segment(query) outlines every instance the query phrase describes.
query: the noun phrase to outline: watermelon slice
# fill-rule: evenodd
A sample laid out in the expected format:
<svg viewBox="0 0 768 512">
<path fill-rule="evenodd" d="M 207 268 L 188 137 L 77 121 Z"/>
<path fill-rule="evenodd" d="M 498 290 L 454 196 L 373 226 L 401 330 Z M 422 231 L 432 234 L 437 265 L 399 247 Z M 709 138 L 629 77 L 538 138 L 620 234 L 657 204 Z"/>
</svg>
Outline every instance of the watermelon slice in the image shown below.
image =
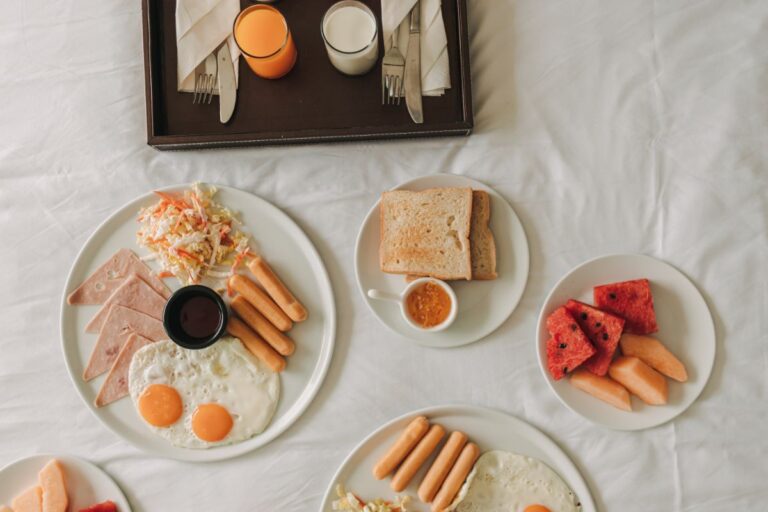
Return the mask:
<svg viewBox="0 0 768 512">
<path fill-rule="evenodd" d="M 644 335 L 658 331 L 652 295 L 648 278 L 615 283 L 594 287 L 593 293 L 595 306 L 602 310 L 626 319 L 625 331 L 630 333 Z"/>
<path fill-rule="evenodd" d="M 616 316 L 575 300 L 569 300 L 565 307 L 573 316 L 596 350 L 595 355 L 585 362 L 583 367 L 598 376 L 603 376 L 607 374 L 609 366 L 615 353 L 625 324 L 625 320 Z"/>
<path fill-rule="evenodd" d="M 597 352 L 571 314 L 563 305 L 554 311 L 547 319 L 546 324 L 551 337 L 547 342 L 547 363 L 549 371 L 555 380 L 560 380 L 569 372 L 575 369 Z"/>
<path fill-rule="evenodd" d="M 118 509 L 115 503 L 111 501 L 105 501 L 80 510 L 79 512 L 117 512 Z"/>
</svg>

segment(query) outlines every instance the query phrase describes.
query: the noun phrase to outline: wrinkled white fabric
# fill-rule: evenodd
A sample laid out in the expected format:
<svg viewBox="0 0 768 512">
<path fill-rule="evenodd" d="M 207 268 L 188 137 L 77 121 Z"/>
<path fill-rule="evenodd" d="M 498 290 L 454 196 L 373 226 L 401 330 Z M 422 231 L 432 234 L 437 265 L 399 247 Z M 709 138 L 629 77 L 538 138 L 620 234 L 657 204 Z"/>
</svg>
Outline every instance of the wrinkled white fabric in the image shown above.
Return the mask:
<svg viewBox="0 0 768 512">
<path fill-rule="evenodd" d="M 115 477 L 139 512 L 180 510 L 315 511 L 335 469 L 358 441 L 385 421 L 415 408 L 446 403 L 468 403 L 496 407 L 533 423 L 557 441 L 585 474 L 601 511 L 764 511 L 768 502 L 768 315 L 768 3 L 712 0 L 469 0 L 469 9 L 476 131 L 468 138 L 162 153 L 146 146 L 140 2 L 7 0 L 0 12 L 0 386 L 0 465 L 36 452 L 67 452 L 93 460 Z M 302 419 L 269 446 L 234 460 L 210 464 L 181 463 L 142 453 L 101 426 L 81 401 L 67 375 L 60 347 L 58 317 L 65 277 L 80 247 L 101 221 L 123 203 L 155 187 L 199 180 L 231 185 L 258 194 L 288 212 L 314 241 L 331 274 L 339 313 L 337 346 L 327 380 Z M 542 380 L 534 352 L 536 317 L 545 295 L 565 271 L 588 258 L 614 252 L 639 252 L 662 258 L 684 271 L 701 290 L 715 317 L 718 353 L 713 374 L 700 399 L 676 421 L 644 432 L 613 432 L 590 424 L 561 405 Z M 485 340 L 459 350 L 432 350 L 400 340 L 381 327 L 364 304 L 353 278 L 353 255 L 357 228 L 381 191 L 413 177 L 437 172 L 466 174 L 490 184 L 510 201 L 525 226 L 531 249 L 531 273 L 522 302 L 509 321 Z"/>
</svg>

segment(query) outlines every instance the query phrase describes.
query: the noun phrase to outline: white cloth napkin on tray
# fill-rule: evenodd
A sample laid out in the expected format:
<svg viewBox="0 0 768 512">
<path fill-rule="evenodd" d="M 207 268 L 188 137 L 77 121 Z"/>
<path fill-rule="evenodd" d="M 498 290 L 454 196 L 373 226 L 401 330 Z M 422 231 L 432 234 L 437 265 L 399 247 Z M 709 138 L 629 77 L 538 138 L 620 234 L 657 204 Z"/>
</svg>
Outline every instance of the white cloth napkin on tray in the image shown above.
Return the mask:
<svg viewBox="0 0 768 512">
<path fill-rule="evenodd" d="M 194 92 L 195 78 L 195 69 L 206 57 L 217 49 L 222 42 L 228 40 L 237 84 L 238 80 L 238 65 L 240 52 L 232 36 L 233 23 L 240 11 L 240 0 L 177 0 L 175 16 L 177 49 L 177 89 L 182 92 Z"/>
<path fill-rule="evenodd" d="M 451 87 L 445 25 L 442 15 L 441 0 L 420 0 L 421 14 L 420 18 L 421 40 L 421 65 L 422 95 L 427 96 L 440 96 Z M 390 48 L 392 43 L 392 37 L 396 27 L 400 26 L 398 45 L 403 55 L 407 55 L 407 45 L 409 33 L 409 14 L 417 0 L 381 0 L 383 33 L 386 51 Z"/>
</svg>

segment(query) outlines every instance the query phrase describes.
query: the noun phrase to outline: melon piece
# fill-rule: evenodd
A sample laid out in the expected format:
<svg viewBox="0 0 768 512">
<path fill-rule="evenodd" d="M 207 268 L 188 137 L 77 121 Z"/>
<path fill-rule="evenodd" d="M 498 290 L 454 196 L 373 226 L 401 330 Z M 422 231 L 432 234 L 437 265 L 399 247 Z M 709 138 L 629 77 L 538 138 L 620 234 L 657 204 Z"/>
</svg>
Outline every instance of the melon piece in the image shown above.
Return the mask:
<svg viewBox="0 0 768 512">
<path fill-rule="evenodd" d="M 593 290 L 594 304 L 600 309 L 626 319 L 625 328 L 626 332 L 637 334 L 651 334 L 658 330 L 649 279 L 634 280 L 597 286 Z"/>
<path fill-rule="evenodd" d="M 4 505 L 0 505 L 0 512 L 14 512 L 10 508 Z"/>
<path fill-rule="evenodd" d="M 624 334 L 621 338 L 620 343 L 622 354 L 628 356 L 637 357 L 652 368 L 664 375 L 673 379 L 679 382 L 686 382 L 688 377 L 685 365 L 676 357 L 657 339 L 652 337 L 630 334 Z"/>
<path fill-rule="evenodd" d="M 107 501 L 92 505 L 91 506 L 80 510 L 79 512 L 116 512 L 118 511 L 117 507 L 115 503 L 111 501 Z"/>
<path fill-rule="evenodd" d="M 64 471 L 59 461 L 54 458 L 43 467 L 38 476 L 38 481 L 42 489 L 42 512 L 66 512 L 68 504 L 68 498 L 65 483 Z"/>
<path fill-rule="evenodd" d="M 609 368 L 609 376 L 622 385 L 649 405 L 665 405 L 668 400 L 668 386 L 665 377 L 643 362 L 639 358 L 622 356 L 616 359 Z"/>
<path fill-rule="evenodd" d="M 39 486 L 35 486 L 28 489 L 12 501 L 12 509 L 16 512 L 42 512 L 42 488 Z"/>
<path fill-rule="evenodd" d="M 596 350 L 596 354 L 586 361 L 583 366 L 596 375 L 603 376 L 607 374 L 608 368 L 616 351 L 625 323 L 624 319 L 602 311 L 591 306 L 575 300 L 569 300 L 565 307 L 573 316 Z"/>
<path fill-rule="evenodd" d="M 630 395 L 627 389 L 620 384 L 609 377 L 599 376 L 585 369 L 580 368 L 573 371 L 569 380 L 572 385 L 585 392 L 624 411 L 632 411 Z"/>
<path fill-rule="evenodd" d="M 547 318 L 546 325 L 551 336 L 546 345 L 548 369 L 555 380 L 561 380 L 568 372 L 573 370 L 595 354 L 595 349 L 570 313 L 563 307 L 559 307 Z"/>
</svg>

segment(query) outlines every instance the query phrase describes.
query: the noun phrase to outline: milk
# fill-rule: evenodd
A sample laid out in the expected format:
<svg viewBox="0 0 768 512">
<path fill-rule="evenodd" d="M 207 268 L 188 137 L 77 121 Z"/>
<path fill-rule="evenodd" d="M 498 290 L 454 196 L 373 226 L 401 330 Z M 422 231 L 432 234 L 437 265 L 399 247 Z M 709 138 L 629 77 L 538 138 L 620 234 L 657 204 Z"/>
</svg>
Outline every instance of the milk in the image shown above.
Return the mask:
<svg viewBox="0 0 768 512">
<path fill-rule="evenodd" d="M 327 11 L 322 24 L 322 32 L 329 58 L 334 67 L 343 73 L 350 75 L 360 75 L 369 71 L 377 61 L 378 51 L 377 23 L 374 15 L 370 9 L 360 2 L 352 0 L 345 0 L 335 4 Z"/>
</svg>

